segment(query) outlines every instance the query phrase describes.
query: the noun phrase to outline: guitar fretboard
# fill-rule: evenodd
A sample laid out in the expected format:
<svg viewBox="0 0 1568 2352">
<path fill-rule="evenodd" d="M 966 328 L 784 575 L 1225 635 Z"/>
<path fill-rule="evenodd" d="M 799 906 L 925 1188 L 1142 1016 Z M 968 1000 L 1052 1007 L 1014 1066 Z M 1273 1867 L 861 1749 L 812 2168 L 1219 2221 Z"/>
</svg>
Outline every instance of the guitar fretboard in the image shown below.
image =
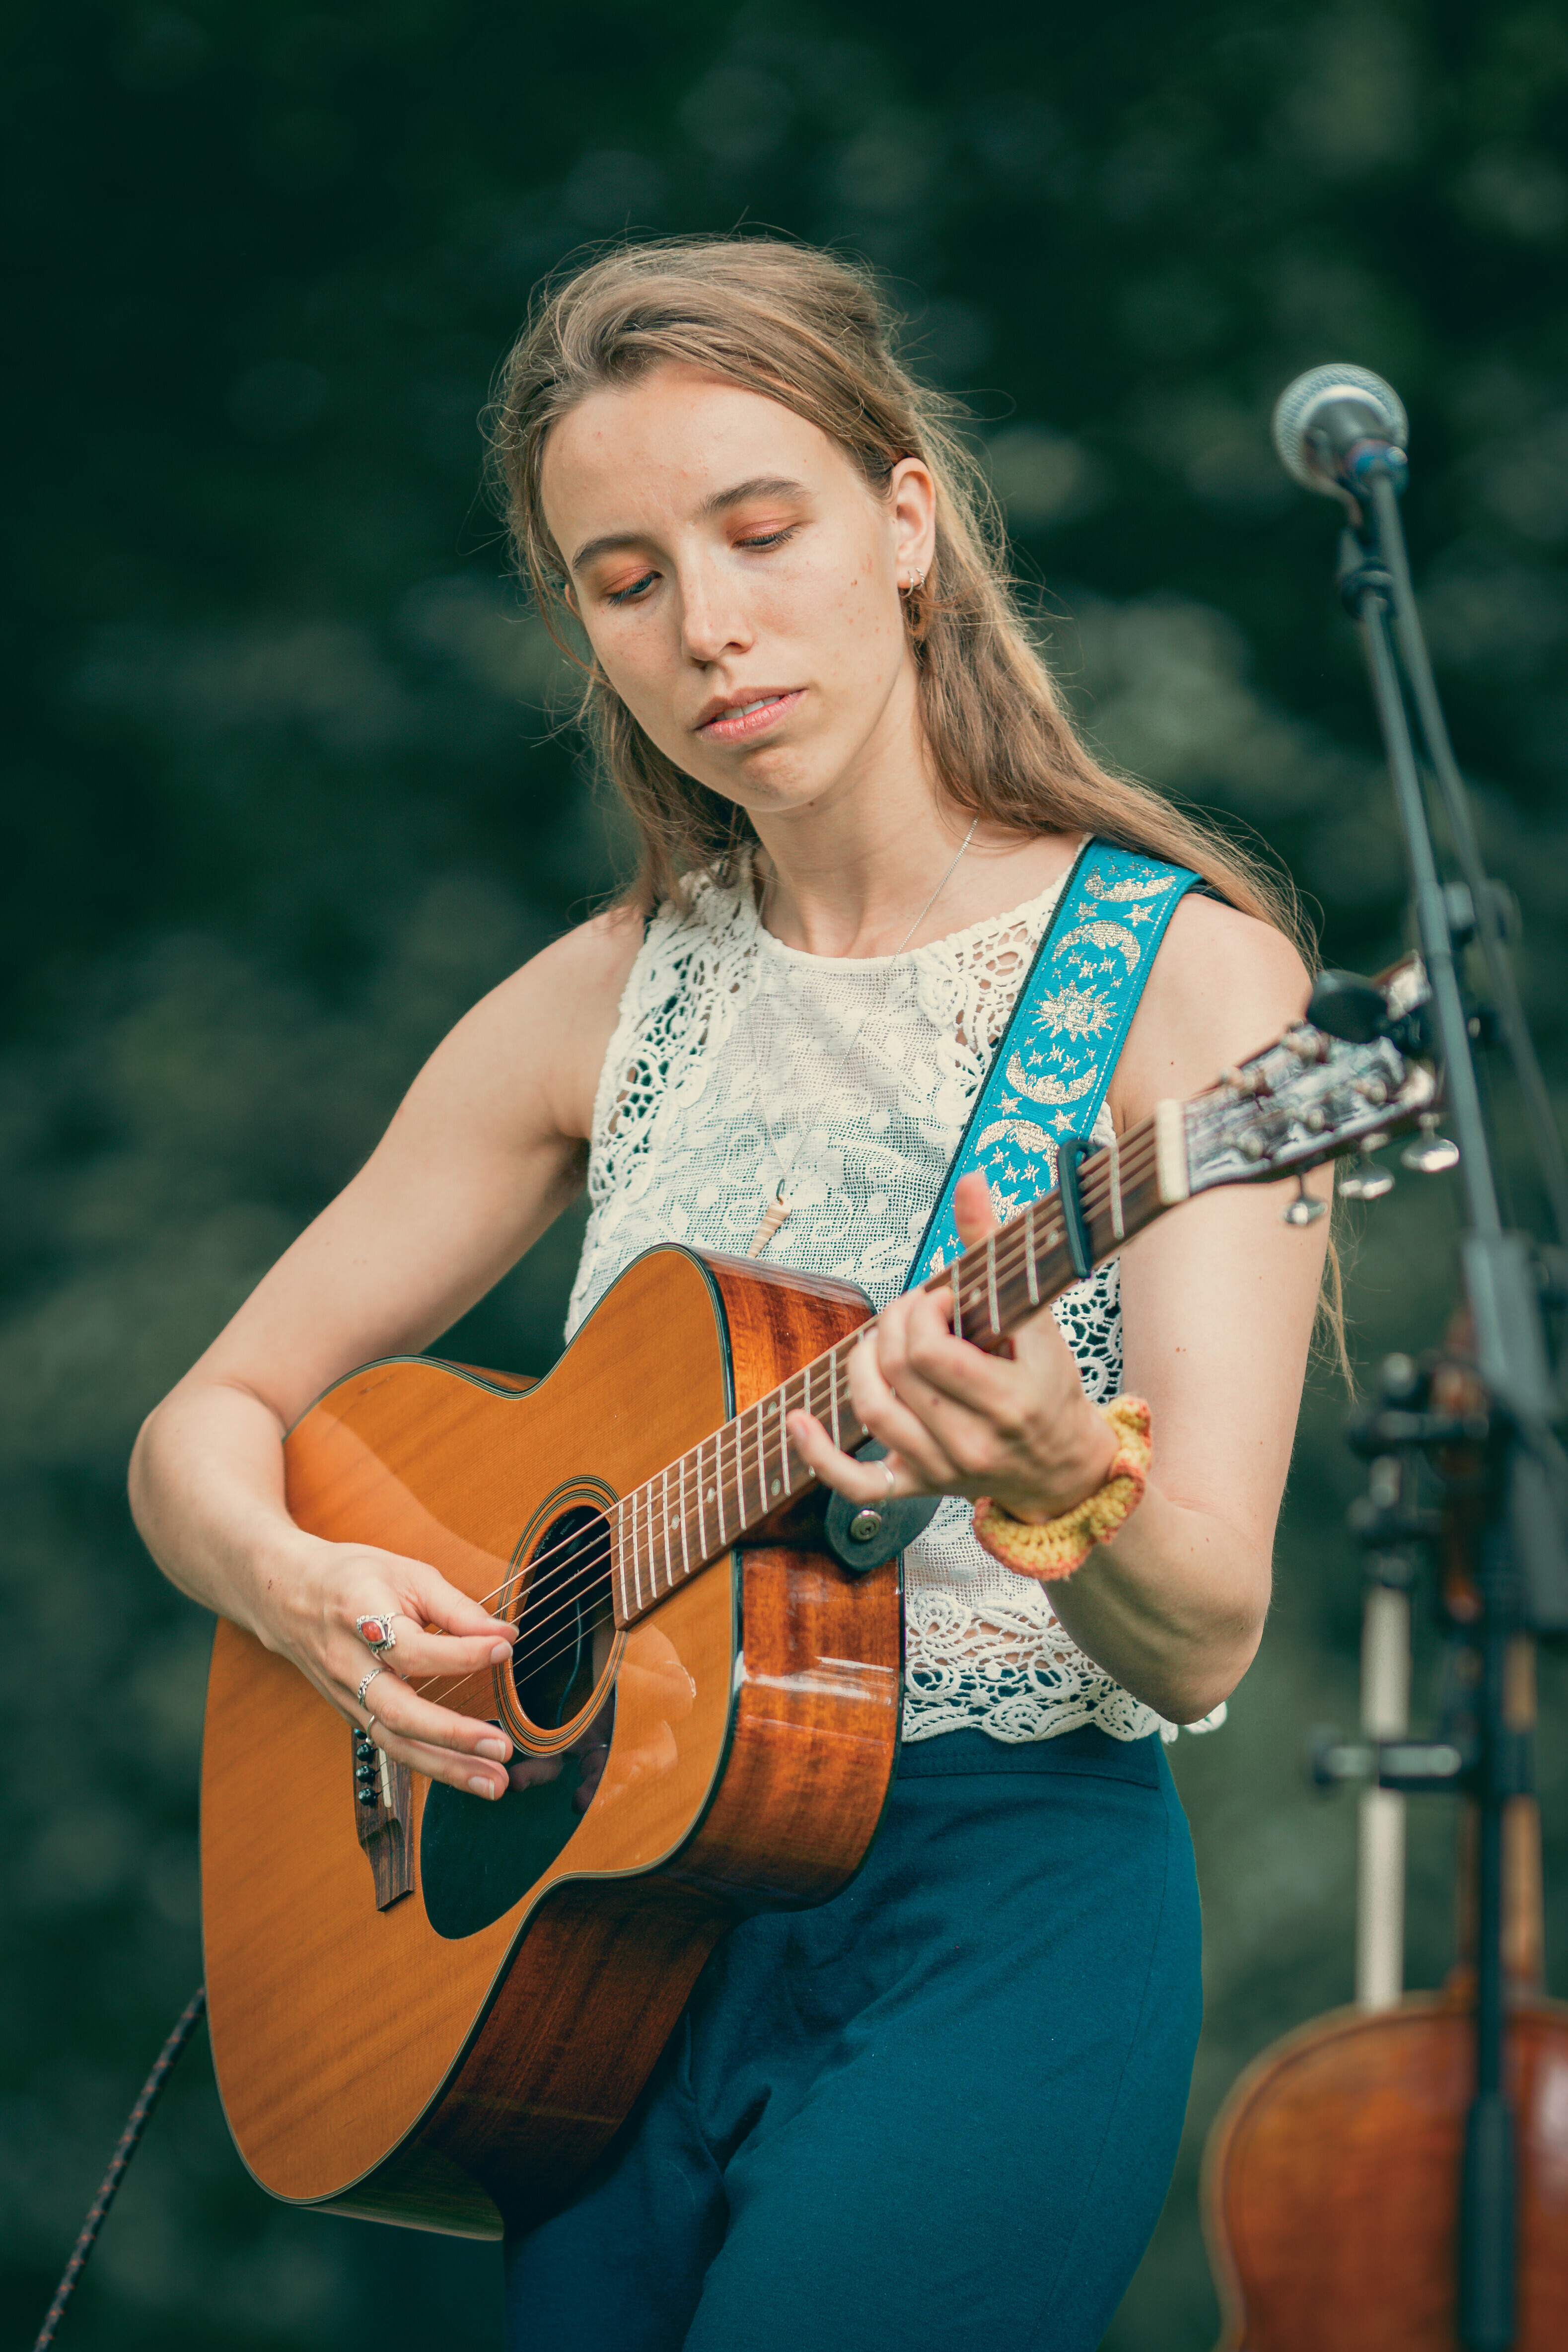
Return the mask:
<svg viewBox="0 0 1568 2352">
<path fill-rule="evenodd" d="M 816 1415 L 840 1448 L 852 1453 L 868 1436 L 851 1402 L 847 1363 L 870 1324 L 841 1340 L 610 1509 L 616 1622 L 628 1627 L 686 1580 L 742 1541 L 818 1483 L 786 1436 L 785 1417 L 798 1410 Z M 963 1338 L 993 1353 L 1026 1320 L 1076 1280 L 1058 1194 L 1054 1191 L 921 1286 L 928 1290 L 951 1286 L 958 1300 L 952 1326 Z M 1077 1171 L 1090 1261 L 1097 1265 L 1188 1192 L 1184 1106 L 1172 1101 L 1127 1138 L 1086 1156 Z"/>
</svg>

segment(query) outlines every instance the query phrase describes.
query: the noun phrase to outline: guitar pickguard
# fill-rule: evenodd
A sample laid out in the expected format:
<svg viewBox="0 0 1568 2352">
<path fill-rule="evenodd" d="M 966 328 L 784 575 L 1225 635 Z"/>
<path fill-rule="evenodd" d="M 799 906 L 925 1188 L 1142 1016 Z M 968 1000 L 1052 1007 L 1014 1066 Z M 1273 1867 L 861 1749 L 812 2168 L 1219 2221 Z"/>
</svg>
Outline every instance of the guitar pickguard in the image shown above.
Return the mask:
<svg viewBox="0 0 1568 2352">
<path fill-rule="evenodd" d="M 478 1933 L 501 1916 L 549 1867 L 582 1823 L 573 1800 L 581 1776 L 576 1757 L 567 1756 L 558 1779 L 525 1789 L 510 1789 L 500 1801 L 487 1801 L 434 1782 L 426 1801 L 420 1834 L 420 1885 L 426 1916 L 437 1936 L 454 1941 Z"/>
</svg>

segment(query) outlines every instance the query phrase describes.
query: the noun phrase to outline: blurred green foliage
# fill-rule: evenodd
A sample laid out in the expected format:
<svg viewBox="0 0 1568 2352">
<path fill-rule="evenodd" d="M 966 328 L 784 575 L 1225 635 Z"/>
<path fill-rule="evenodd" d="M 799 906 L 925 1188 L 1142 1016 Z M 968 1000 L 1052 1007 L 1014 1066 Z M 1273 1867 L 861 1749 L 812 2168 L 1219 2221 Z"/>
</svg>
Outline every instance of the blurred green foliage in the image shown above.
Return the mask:
<svg viewBox="0 0 1568 2352">
<path fill-rule="evenodd" d="M 1287 484 L 1267 443 L 1273 394 L 1302 365 L 1351 357 L 1390 374 L 1411 407 L 1415 476 L 1408 518 L 1435 653 L 1489 853 L 1524 907 L 1523 980 L 1544 1053 L 1561 1075 L 1568 1010 L 1563 758 L 1568 519 L 1568 21 L 1551 0 L 1285 1 L 1055 11 L 689 0 L 527 10 L 488 0 L 184 0 L 181 6 L 58 0 L 0 27 L 5 228 L 8 767 L 0 836 L 0 1133 L 8 1208 L 0 1245 L 0 1451 L 7 1846 L 0 2137 L 8 2337 L 30 2337 L 135 2086 L 200 1969 L 194 1813 L 207 1625 L 149 1570 L 122 1506 L 123 1459 L 138 1419 L 371 1143 L 422 1055 L 467 1003 L 612 884 L 618 845 L 564 722 L 557 663 L 507 586 L 475 428 L 491 372 L 540 274 L 597 237 L 762 223 L 868 254 L 892 276 L 919 362 L 969 400 L 1069 690 L 1112 756 L 1266 835 L 1321 908 L 1328 960 L 1369 967 L 1398 948 L 1402 871 L 1355 642 L 1329 590 L 1332 514 Z M 1352 1719 L 1359 1573 L 1340 1526 L 1355 1479 L 1337 1443 L 1343 1402 L 1324 1379 L 1310 1399 L 1284 1534 L 1275 1623 L 1224 1735 L 1177 1754 L 1200 1850 L 1209 1927 L 1209 2018 L 1186 2148 L 1161 2233 L 1108 2340 L 1109 2352 L 1203 2352 L 1215 2319 L 1195 2222 L 1195 2155 L 1217 2097 L 1254 2050 L 1349 1990 L 1353 1817 L 1304 1794 L 1299 1751 L 1315 1718 Z M 481 2346 L 497 2340 L 493 2251 L 284 2212 L 240 2173 L 197 2045 L 137 2161 L 66 2334 L 85 2347 Z M 1359 1357 L 1436 1336 L 1451 1301 L 1452 1197 L 1407 1181 L 1360 1241 L 1350 1300 Z M 572 1218 L 469 1320 L 453 1351 L 538 1370 L 554 1351 L 576 1234 Z M 1447 1964 L 1448 1815 L 1434 1803 L 1413 1822 L 1411 1978 L 1431 1983 Z M 1563 1677 L 1551 1667 L 1542 1767 L 1555 1890 L 1564 1838 Z"/>
</svg>

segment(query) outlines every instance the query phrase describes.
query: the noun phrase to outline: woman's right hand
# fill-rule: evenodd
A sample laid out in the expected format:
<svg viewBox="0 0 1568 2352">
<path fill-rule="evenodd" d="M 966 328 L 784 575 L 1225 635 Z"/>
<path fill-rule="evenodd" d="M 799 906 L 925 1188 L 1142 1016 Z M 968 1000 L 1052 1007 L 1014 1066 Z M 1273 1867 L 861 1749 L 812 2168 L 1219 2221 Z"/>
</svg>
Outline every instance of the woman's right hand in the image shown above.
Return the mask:
<svg viewBox="0 0 1568 2352">
<path fill-rule="evenodd" d="M 516 1629 L 465 1595 L 428 1565 L 369 1545 L 331 1543 L 291 1528 L 280 1559 L 258 1579 L 253 1631 L 268 1648 L 290 1659 L 318 1691 L 359 1730 L 372 1719 L 372 1737 L 392 1759 L 452 1787 L 490 1800 L 504 1793 L 513 1743 L 491 1718 L 491 1675 L 510 1659 Z M 394 1646 L 375 1656 L 355 1622 L 371 1615 L 393 1621 Z M 455 1698 L 481 1710 L 468 1715 L 443 1702 Z"/>
</svg>

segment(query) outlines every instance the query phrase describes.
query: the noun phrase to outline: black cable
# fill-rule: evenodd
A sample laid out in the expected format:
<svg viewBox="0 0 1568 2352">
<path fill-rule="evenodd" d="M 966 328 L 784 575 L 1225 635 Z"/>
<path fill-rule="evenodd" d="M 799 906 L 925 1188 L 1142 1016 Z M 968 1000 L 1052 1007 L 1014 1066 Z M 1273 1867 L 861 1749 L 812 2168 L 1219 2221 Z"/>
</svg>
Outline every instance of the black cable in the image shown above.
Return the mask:
<svg viewBox="0 0 1568 2352">
<path fill-rule="evenodd" d="M 206 2007 L 205 1985 L 199 1986 L 169 2034 L 132 2109 L 100 2187 L 84 2221 L 33 2350 L 42 2352 L 53 2343 L 61 2317 L 73 2293 L 123 2175 L 168 2075 Z"/>
</svg>

